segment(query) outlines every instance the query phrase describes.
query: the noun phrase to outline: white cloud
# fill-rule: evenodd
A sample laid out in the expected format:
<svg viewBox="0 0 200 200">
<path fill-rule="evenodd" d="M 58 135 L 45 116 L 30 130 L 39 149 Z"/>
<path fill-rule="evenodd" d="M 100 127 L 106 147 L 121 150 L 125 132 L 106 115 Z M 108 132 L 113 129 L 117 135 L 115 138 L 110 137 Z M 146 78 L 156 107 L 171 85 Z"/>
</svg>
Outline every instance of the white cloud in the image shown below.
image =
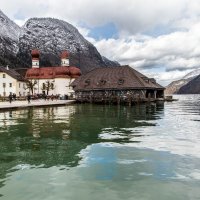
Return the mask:
<svg viewBox="0 0 200 200">
<path fill-rule="evenodd" d="M 84 36 L 97 47 L 101 54 L 111 59 L 116 60 L 124 64 L 129 64 L 156 77 L 161 81 L 166 83 L 170 81 L 184 76 L 187 72 L 199 67 L 200 59 L 200 5 L 199 0 L 125 0 L 121 1 L 115 0 L 103 0 L 99 1 L 89 0 L 47 0 L 43 1 L 39 0 L 15 0 L 15 4 L 12 0 L 1 0 L 1 7 L 2 11 L 19 24 L 22 25 L 27 18 L 34 17 L 53 17 L 65 20 L 75 25 Z M 84 27 L 80 27 L 80 24 L 86 24 L 90 27 L 100 26 L 110 22 L 114 23 L 119 31 L 119 39 L 103 39 L 99 41 L 89 37 L 89 29 Z M 159 34 L 159 28 L 163 29 L 163 33 L 159 36 L 150 36 L 146 33 L 150 32 Z M 152 72 L 152 69 L 159 72 L 159 76 Z"/>
<path fill-rule="evenodd" d="M 102 54 L 113 60 L 116 60 L 123 64 L 129 64 L 133 67 L 135 67 L 140 70 L 145 70 L 147 73 L 153 70 L 158 71 L 157 68 L 162 68 L 162 70 L 167 72 L 159 72 L 159 76 L 154 75 L 154 77 L 159 79 L 161 81 L 169 82 L 175 79 L 180 78 L 190 71 L 200 67 L 200 22 L 192 26 L 190 30 L 186 31 L 180 31 L 172 33 L 167 35 L 163 35 L 155 38 L 153 37 L 129 36 L 128 38 L 111 39 L 98 41 L 93 42 L 100 52 Z M 140 39 L 143 38 L 143 40 Z"/>
<path fill-rule="evenodd" d="M 25 16 L 25 18 L 30 17 L 41 16 L 45 17 L 47 16 L 59 18 L 64 19 L 77 25 L 81 21 L 91 26 L 95 26 L 102 25 L 109 22 L 113 22 L 118 28 L 120 32 L 127 32 L 131 34 L 151 29 L 157 25 L 169 24 L 182 18 L 195 17 L 199 12 L 200 8 L 198 0 L 147 0 L 125 0 L 121 1 L 113 0 L 103 0 L 99 1 L 87 0 L 56 0 L 47 0 L 43 1 L 39 0 L 15 0 L 15 4 L 12 0 L 1 0 L 1 8 L 13 19 L 15 19 L 17 15 Z"/>
</svg>

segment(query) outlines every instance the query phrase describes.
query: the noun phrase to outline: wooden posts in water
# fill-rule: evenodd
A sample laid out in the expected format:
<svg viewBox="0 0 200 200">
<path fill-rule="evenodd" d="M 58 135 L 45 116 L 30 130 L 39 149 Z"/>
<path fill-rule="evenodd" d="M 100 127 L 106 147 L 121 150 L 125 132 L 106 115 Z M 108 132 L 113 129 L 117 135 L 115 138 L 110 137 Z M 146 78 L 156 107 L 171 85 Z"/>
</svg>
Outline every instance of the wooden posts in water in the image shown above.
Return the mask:
<svg viewBox="0 0 200 200">
<path fill-rule="evenodd" d="M 118 91 L 112 90 L 114 91 L 110 90 L 106 91 L 107 90 L 103 90 L 101 91 L 92 91 L 78 92 L 76 93 L 77 101 L 81 102 L 82 103 L 86 102 L 90 103 L 109 104 L 126 104 L 129 106 L 130 106 L 134 103 L 139 104 L 143 102 L 150 102 L 154 101 L 159 97 L 159 93 L 156 91 L 152 90 L 146 91 L 148 90 L 116 90 Z"/>
</svg>

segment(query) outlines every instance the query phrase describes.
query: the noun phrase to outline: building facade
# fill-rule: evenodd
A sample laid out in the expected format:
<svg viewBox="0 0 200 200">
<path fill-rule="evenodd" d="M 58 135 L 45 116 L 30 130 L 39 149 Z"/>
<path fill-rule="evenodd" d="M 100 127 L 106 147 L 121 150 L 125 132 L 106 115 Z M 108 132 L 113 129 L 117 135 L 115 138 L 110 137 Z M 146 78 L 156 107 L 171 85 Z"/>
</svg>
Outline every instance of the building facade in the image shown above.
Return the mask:
<svg viewBox="0 0 200 200">
<path fill-rule="evenodd" d="M 49 67 L 40 67 L 39 60 L 40 55 L 38 50 L 32 50 L 32 68 L 27 70 L 25 77 L 30 83 L 34 86 L 32 91 L 30 90 L 31 93 L 36 94 L 56 95 L 60 95 L 61 96 L 66 95 L 70 96 L 73 95 L 74 91 L 71 85 L 72 82 L 81 75 L 81 73 L 80 69 L 74 66 L 70 66 L 69 63 L 69 54 L 66 50 L 61 53 L 61 66 Z"/>
<path fill-rule="evenodd" d="M 16 96 L 24 96 L 27 94 L 26 87 L 26 82 L 24 78 L 18 73 L 13 69 L 9 69 L 9 67 L 0 67 L 0 96 L 3 97 L 9 96 L 10 92 L 12 94 L 16 94 Z"/>
<path fill-rule="evenodd" d="M 128 66 L 121 66 L 119 67 L 108 67 L 98 68 L 91 71 L 75 80 L 72 84 L 76 97 L 77 101 L 84 102 L 111 102 L 115 103 L 124 102 L 130 102 L 128 103 L 139 101 L 152 101 L 158 99 L 164 99 L 164 90 L 165 88 L 158 84 L 155 79 L 149 78 L 132 68 Z"/>
</svg>

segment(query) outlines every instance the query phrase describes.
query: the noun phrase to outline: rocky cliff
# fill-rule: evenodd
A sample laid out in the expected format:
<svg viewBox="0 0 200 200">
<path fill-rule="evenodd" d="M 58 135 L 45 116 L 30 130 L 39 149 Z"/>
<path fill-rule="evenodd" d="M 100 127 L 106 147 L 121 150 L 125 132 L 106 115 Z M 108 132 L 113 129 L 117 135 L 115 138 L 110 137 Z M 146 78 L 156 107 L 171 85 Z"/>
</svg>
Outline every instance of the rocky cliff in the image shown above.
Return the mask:
<svg viewBox="0 0 200 200">
<path fill-rule="evenodd" d="M 0 65 L 13 65 L 14 67 L 18 64 L 20 63 L 16 56 L 19 49 L 18 46 L 18 40 L 21 29 L 21 28 L 12 21 L 0 10 Z"/>
</svg>

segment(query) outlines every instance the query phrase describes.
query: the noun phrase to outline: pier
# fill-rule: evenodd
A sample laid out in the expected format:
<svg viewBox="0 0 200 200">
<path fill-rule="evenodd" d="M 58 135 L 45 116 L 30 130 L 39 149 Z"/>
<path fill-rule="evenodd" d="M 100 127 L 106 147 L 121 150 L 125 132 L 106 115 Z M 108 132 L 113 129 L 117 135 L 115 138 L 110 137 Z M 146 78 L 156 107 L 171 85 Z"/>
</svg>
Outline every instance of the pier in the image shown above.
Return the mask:
<svg viewBox="0 0 200 200">
<path fill-rule="evenodd" d="M 13 101 L 10 103 L 6 101 L 7 102 L 0 102 L 0 111 L 6 110 L 17 109 L 22 109 L 32 107 L 38 107 L 55 106 L 60 106 L 67 105 L 75 103 L 75 100 L 56 100 L 52 101 L 50 100 L 46 100 L 40 99 L 42 100 L 33 100 L 29 103 L 26 101 Z"/>
</svg>

